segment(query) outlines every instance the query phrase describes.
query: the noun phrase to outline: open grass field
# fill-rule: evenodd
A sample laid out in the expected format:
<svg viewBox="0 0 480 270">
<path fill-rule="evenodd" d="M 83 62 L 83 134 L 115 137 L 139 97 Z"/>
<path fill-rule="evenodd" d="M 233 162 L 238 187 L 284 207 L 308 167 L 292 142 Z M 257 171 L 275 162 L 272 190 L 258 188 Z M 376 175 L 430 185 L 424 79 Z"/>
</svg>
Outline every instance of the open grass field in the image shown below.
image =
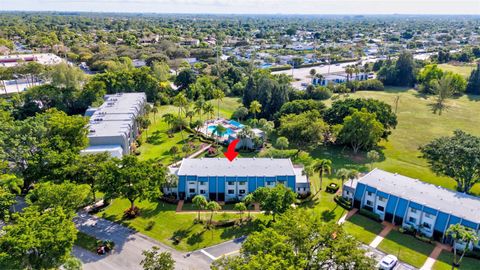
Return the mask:
<svg viewBox="0 0 480 270">
<path fill-rule="evenodd" d="M 362 242 L 366 244 L 370 244 L 373 240 L 380 232 L 384 228 L 381 224 L 370 219 L 362 215 L 356 214 L 346 221 L 343 226 L 346 231 L 352 235 L 357 239 Z"/>
<path fill-rule="evenodd" d="M 269 221 L 272 217 L 267 217 L 262 214 L 256 215 L 251 215 L 257 217 L 251 222 L 241 227 L 236 227 L 218 228 L 206 230 L 203 224 L 195 224 L 194 220 L 198 215 L 194 213 L 175 213 L 176 205 L 173 205 L 160 202 L 151 202 L 145 201 L 135 204 L 140 208 L 141 214 L 133 220 L 126 220 L 122 218 L 124 209 L 129 207 L 128 200 L 116 199 L 111 205 L 97 215 L 106 219 L 117 222 L 134 229 L 159 241 L 177 249 L 183 251 L 190 251 L 216 244 L 245 235 L 260 228 L 263 223 Z M 239 218 L 238 214 L 215 213 L 214 220 L 218 221 Z M 210 213 L 201 213 L 201 218 L 205 220 L 210 218 Z M 154 222 L 154 225 L 149 231 L 147 225 L 150 221 Z M 174 239 L 180 240 L 175 244 Z M 246 212 L 243 217 L 248 215 Z"/>
<path fill-rule="evenodd" d="M 467 95 L 447 101 L 448 109 L 440 115 L 432 113 L 429 105 L 433 102 L 433 98 L 419 95 L 416 91 L 399 88 L 390 88 L 385 91 L 360 91 L 348 96 L 354 98 L 374 98 L 390 104 L 395 109 L 394 102 L 395 96 L 399 97 L 397 111 L 398 125 L 386 141 L 382 141 L 379 145 L 383 158 L 372 166 L 377 167 L 391 172 L 395 172 L 427 182 L 453 189 L 457 186 L 453 179 L 436 175 L 430 169 L 426 161 L 420 157 L 419 146 L 423 145 L 440 136 L 451 136 L 454 129 L 460 129 L 480 137 L 480 118 L 474 116 L 480 112 L 480 97 Z M 365 159 L 365 154 L 354 156 L 349 148 L 337 147 L 321 147 L 312 152 L 312 156 L 319 158 L 330 158 L 333 162 L 334 168 L 348 167 L 366 171 L 370 169 Z M 478 183 L 472 190 L 473 194 L 480 195 L 480 185 Z M 333 102 L 329 100 L 327 104 Z"/>
<path fill-rule="evenodd" d="M 475 66 L 474 64 L 459 65 L 445 64 L 442 64 L 438 65 L 438 67 L 445 71 L 449 71 L 460 74 L 461 75 L 466 78 L 469 78 L 470 75 Z"/>
<path fill-rule="evenodd" d="M 176 132 L 172 138 L 168 137 L 167 132 L 169 128 L 167 124 L 163 121 L 162 116 L 167 113 L 178 114 L 178 108 L 171 105 L 165 105 L 158 107 L 158 113 L 154 114 L 152 112 L 149 116 L 152 124 L 148 129 L 148 131 L 142 133 L 142 144 L 139 148 L 141 159 L 159 159 L 162 163 L 167 164 L 173 163 L 174 157 L 168 152 L 175 144 L 179 150 L 182 149 L 184 139 L 186 139 L 189 133 L 183 130 L 183 139 L 181 132 Z M 241 105 L 239 98 L 232 98 L 226 97 L 220 103 L 220 117 L 230 118 L 236 108 Z M 213 100 L 211 102 L 215 108 L 215 118 L 217 115 L 217 102 Z M 180 158 L 186 155 L 179 152 L 178 157 Z M 197 114 L 193 119 L 193 121 L 200 118 Z M 197 145 L 202 144 L 196 140 L 195 144 Z M 206 120 L 207 116 L 203 115 L 203 120 Z M 147 135 L 149 139 L 147 141 Z"/>
<path fill-rule="evenodd" d="M 442 251 L 442 252 L 433 267 L 433 270 L 450 270 L 453 260 L 453 253 Z M 475 259 L 467 257 L 463 257 L 460 267 L 455 269 L 466 270 L 476 270 L 480 269 L 480 260 Z"/>
<path fill-rule="evenodd" d="M 401 233 L 397 231 L 391 231 L 378 247 L 378 249 L 388 254 L 392 254 L 396 256 L 400 260 L 418 268 L 420 268 L 425 262 L 431 252 L 434 248 L 434 246 L 430 244 L 421 241 L 411 236 Z"/>
</svg>

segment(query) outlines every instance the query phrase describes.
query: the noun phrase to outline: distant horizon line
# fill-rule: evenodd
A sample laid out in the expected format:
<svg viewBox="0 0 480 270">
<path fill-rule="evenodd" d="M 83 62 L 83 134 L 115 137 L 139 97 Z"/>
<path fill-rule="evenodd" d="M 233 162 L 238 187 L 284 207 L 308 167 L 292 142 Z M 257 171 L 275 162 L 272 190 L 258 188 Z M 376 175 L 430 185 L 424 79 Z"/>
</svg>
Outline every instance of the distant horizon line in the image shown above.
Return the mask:
<svg viewBox="0 0 480 270">
<path fill-rule="evenodd" d="M 0 8 L 0 13 L 5 12 L 22 12 L 27 13 L 31 12 L 44 13 L 63 12 L 68 13 L 83 13 L 118 14 L 139 14 L 162 15 L 174 15 L 178 14 L 183 15 L 247 15 L 276 16 L 326 16 L 374 16 L 389 15 L 412 16 L 469 16 L 480 17 L 480 14 L 457 13 L 453 14 L 441 13 L 422 13 L 424 14 L 416 13 L 355 13 L 203 13 L 181 12 L 151 12 L 117 11 L 101 11 L 59 10 L 1 10 Z"/>
</svg>

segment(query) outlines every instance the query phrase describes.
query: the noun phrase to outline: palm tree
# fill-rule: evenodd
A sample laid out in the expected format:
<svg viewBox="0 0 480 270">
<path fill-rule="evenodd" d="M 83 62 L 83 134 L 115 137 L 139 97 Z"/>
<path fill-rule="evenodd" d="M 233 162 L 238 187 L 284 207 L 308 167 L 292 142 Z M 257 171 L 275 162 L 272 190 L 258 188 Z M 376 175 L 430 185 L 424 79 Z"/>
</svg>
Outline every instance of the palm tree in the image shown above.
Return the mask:
<svg viewBox="0 0 480 270">
<path fill-rule="evenodd" d="M 320 186 L 318 192 L 317 190 L 317 194 L 322 188 L 323 184 L 323 175 L 325 174 L 329 174 L 331 173 L 331 169 L 332 161 L 328 159 L 319 159 L 321 160 L 317 160 L 313 165 L 313 171 L 318 173 L 319 174 L 320 182 Z"/>
<path fill-rule="evenodd" d="M 193 117 L 194 117 L 195 113 L 194 111 L 190 110 L 188 110 L 185 114 L 188 119 L 189 117 L 189 126 L 191 126 Z"/>
<path fill-rule="evenodd" d="M 179 93 L 178 95 L 174 97 L 174 105 L 178 107 L 178 117 L 181 118 L 181 114 L 182 110 L 185 110 L 186 112 L 186 108 L 188 105 L 188 100 L 184 94 L 183 93 Z M 180 130 L 182 139 L 182 141 L 184 141 L 183 130 L 183 126 L 180 126 Z"/>
<path fill-rule="evenodd" d="M 351 66 L 347 66 L 345 69 L 345 71 L 347 75 L 347 80 L 348 82 L 351 78 L 353 74 L 354 70 Z"/>
<path fill-rule="evenodd" d="M 154 120 L 154 124 L 156 121 L 156 114 L 158 113 L 158 109 L 155 105 L 151 110 L 151 111 L 153 114 Z"/>
<path fill-rule="evenodd" d="M 219 89 L 216 89 L 213 91 L 213 95 L 214 99 L 217 99 L 217 118 L 220 118 L 219 113 L 220 101 L 222 101 L 222 100 L 225 96 L 224 92 L 223 91 Z"/>
<path fill-rule="evenodd" d="M 349 173 L 347 178 L 351 180 L 351 188 L 353 185 L 353 181 L 357 179 L 358 178 L 360 174 L 357 170 L 353 169 L 348 171 L 350 172 Z"/>
<path fill-rule="evenodd" d="M 454 259 L 452 263 L 452 270 L 460 266 L 461 261 L 468 250 L 473 243 L 477 243 L 479 240 L 477 235 L 475 231 L 460 224 L 453 224 L 447 229 L 446 234 L 451 237 L 453 241 Z M 465 246 L 462 251 L 460 258 L 457 258 L 457 251 L 458 245 L 463 245 Z"/>
<path fill-rule="evenodd" d="M 173 124 L 175 120 L 175 116 L 174 115 L 170 113 L 167 113 L 162 116 L 162 117 L 165 123 L 167 123 L 167 125 L 171 128 L 173 128 Z"/>
<path fill-rule="evenodd" d="M 247 145 L 248 144 L 244 142 L 248 139 L 253 139 L 255 135 L 250 126 L 245 126 L 239 133 L 238 131 L 237 137 L 242 143 L 243 150 L 244 149 L 246 149 Z"/>
<path fill-rule="evenodd" d="M 212 120 L 214 113 L 214 108 L 212 104 L 210 103 L 205 103 L 205 105 L 203 109 L 204 113 L 206 113 Z"/>
<path fill-rule="evenodd" d="M 210 220 L 209 221 L 209 225 L 210 223 L 211 225 L 214 213 L 215 212 L 221 210 L 221 206 L 216 202 L 215 201 L 211 201 L 206 205 L 206 209 L 210 210 L 211 212 Z"/>
<path fill-rule="evenodd" d="M 202 120 L 203 112 L 205 105 L 205 101 L 203 95 L 201 95 L 195 102 L 194 107 L 194 111 L 199 115 L 200 119 L 201 120 Z"/>
<path fill-rule="evenodd" d="M 261 112 L 262 105 L 256 100 L 255 100 L 251 102 L 249 109 L 250 112 L 254 114 L 254 119 L 256 119 L 256 114 Z"/>
<path fill-rule="evenodd" d="M 242 222 L 242 218 L 243 212 L 247 210 L 247 208 L 244 202 L 240 202 L 235 204 L 234 209 L 238 211 L 240 215 L 240 219 Z"/>
<path fill-rule="evenodd" d="M 212 132 L 212 135 L 216 134 L 217 136 L 217 141 L 219 142 L 221 137 L 222 139 L 223 137 L 223 135 L 227 132 L 227 128 L 220 124 L 216 125 Z"/>
<path fill-rule="evenodd" d="M 343 189 L 344 181 L 348 178 L 350 174 L 350 170 L 345 168 L 342 168 L 337 171 L 336 176 L 341 179 L 341 187 L 343 193 Z"/>
<path fill-rule="evenodd" d="M 200 211 L 204 209 L 207 205 L 208 203 L 206 199 L 203 195 L 197 195 L 192 199 L 192 203 L 197 207 L 198 213 L 198 221 L 200 221 Z"/>
<path fill-rule="evenodd" d="M 247 194 L 244 198 L 243 201 L 247 208 L 248 214 L 249 219 L 250 217 L 250 205 L 254 203 L 254 198 L 253 193 L 251 193 Z"/>
</svg>

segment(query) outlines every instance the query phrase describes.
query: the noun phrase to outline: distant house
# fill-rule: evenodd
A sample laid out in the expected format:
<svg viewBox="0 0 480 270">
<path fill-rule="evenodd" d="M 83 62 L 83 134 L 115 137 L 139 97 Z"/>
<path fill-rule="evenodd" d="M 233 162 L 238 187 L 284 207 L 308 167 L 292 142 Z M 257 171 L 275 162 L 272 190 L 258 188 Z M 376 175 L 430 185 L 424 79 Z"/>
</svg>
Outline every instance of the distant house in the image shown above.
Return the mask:
<svg viewBox="0 0 480 270">
<path fill-rule="evenodd" d="M 307 176 L 303 175 L 303 166 L 294 166 L 290 159 L 254 158 L 238 158 L 231 162 L 224 158 L 203 158 L 199 159 L 184 159 L 176 173 L 179 179 L 177 193 L 178 199 L 190 199 L 199 194 L 216 201 L 226 201 L 242 199 L 248 194 L 253 192 L 260 187 L 274 187 L 275 185 L 282 184 L 298 193 L 304 193 L 309 192 L 309 182 Z"/>
<path fill-rule="evenodd" d="M 361 81 L 369 79 L 369 75 L 366 73 L 359 73 L 358 75 L 354 74 L 349 78 L 347 80 L 347 74 L 345 73 L 337 73 L 335 74 L 325 75 L 321 78 L 313 78 L 312 80 L 312 84 L 317 85 L 326 86 L 330 84 L 334 84 L 345 83 L 349 80 L 356 81 Z"/>
<path fill-rule="evenodd" d="M 352 201 L 354 208 L 365 209 L 378 215 L 382 221 L 383 220 L 405 227 L 412 227 L 426 236 L 442 242 L 451 242 L 445 233 L 451 224 L 461 224 L 474 230 L 478 233 L 480 228 L 480 198 L 451 190 L 394 173 L 387 172 L 379 169 L 375 169 L 359 179 L 347 181 L 344 185 L 342 197 Z M 480 247 L 479 243 L 475 243 L 475 247 Z"/>
<path fill-rule="evenodd" d="M 135 140 L 138 135 L 138 128 L 136 119 L 144 113 L 144 109 L 146 102 L 146 97 L 145 93 L 120 93 L 105 96 L 105 101 L 99 108 L 90 108 L 86 111 L 85 116 L 90 116 L 88 128 L 89 132 L 87 136 L 89 141 L 89 145 L 86 149 L 82 150 L 82 154 L 87 154 L 107 152 L 116 157 L 121 157 L 124 155 L 129 154 L 131 145 Z"/>
<path fill-rule="evenodd" d="M 199 46 L 200 42 L 201 41 L 197 39 L 193 39 L 194 38 L 190 39 L 184 39 L 180 41 L 180 45 L 185 46 Z"/>
</svg>

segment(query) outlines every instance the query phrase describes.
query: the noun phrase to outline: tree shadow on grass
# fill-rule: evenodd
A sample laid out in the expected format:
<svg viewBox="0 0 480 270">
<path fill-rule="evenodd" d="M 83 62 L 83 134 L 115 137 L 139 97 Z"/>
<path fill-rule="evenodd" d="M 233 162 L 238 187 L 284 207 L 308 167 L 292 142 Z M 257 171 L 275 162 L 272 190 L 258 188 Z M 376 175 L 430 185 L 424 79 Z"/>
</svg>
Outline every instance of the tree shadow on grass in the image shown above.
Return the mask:
<svg viewBox="0 0 480 270">
<path fill-rule="evenodd" d="M 249 234 L 253 232 L 262 230 L 266 226 L 264 222 L 258 219 L 248 221 L 245 225 L 239 226 L 228 227 L 224 229 L 220 236 L 221 239 L 225 239 L 238 238 Z"/>
<path fill-rule="evenodd" d="M 201 243 L 204 239 L 203 235 L 205 231 L 206 230 L 203 230 L 200 232 L 195 233 L 188 238 L 186 243 L 191 246 Z"/>
<path fill-rule="evenodd" d="M 158 131 L 156 131 L 149 135 L 149 136 L 146 141 L 147 143 L 155 145 L 159 145 L 165 141 L 165 140 L 162 139 L 162 132 Z"/>
<path fill-rule="evenodd" d="M 154 208 L 144 209 L 140 209 L 140 215 L 144 218 L 148 218 L 155 217 L 162 213 L 163 212 L 175 211 L 176 209 L 176 205 L 163 202 L 158 202 L 157 206 Z"/>
<path fill-rule="evenodd" d="M 191 232 L 192 229 L 194 225 L 192 224 L 191 226 L 186 229 L 181 229 L 174 231 L 171 238 L 173 244 L 176 245 L 180 244 L 182 240 L 188 236 Z"/>
<path fill-rule="evenodd" d="M 335 209 L 334 209 L 330 210 L 324 210 L 321 214 L 321 218 L 326 222 L 332 221 L 332 220 L 336 218 Z M 338 206 L 334 207 L 336 208 Z"/>
</svg>

